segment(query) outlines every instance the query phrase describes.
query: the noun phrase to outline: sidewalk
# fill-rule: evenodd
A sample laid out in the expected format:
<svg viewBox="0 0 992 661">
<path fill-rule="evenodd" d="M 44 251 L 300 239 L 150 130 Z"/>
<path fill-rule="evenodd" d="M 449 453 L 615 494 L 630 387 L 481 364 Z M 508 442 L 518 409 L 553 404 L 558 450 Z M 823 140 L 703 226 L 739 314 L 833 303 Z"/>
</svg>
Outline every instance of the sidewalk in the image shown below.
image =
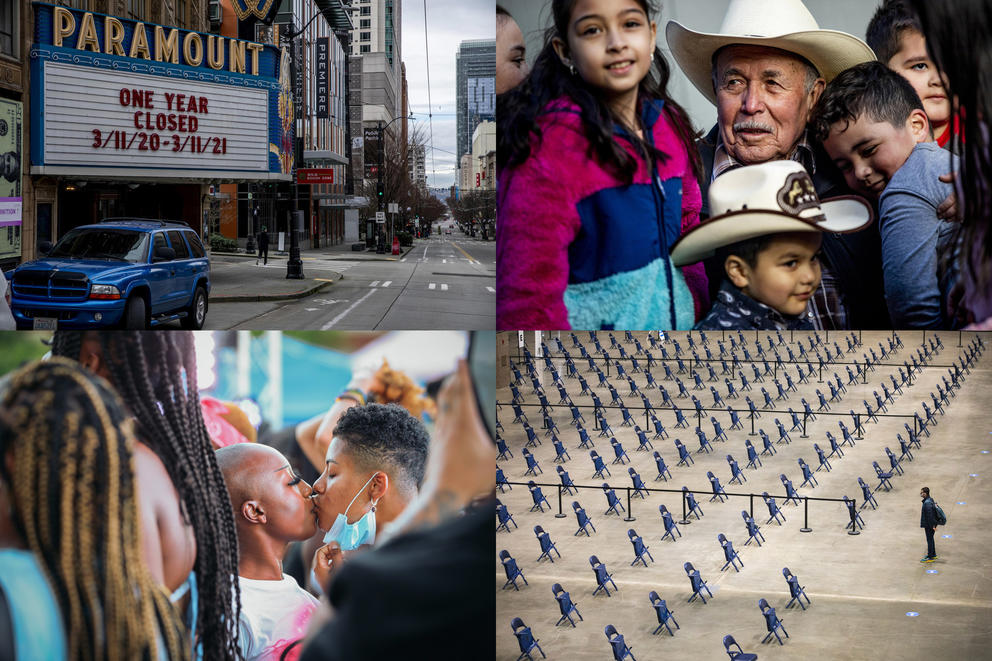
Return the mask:
<svg viewBox="0 0 992 661">
<path fill-rule="evenodd" d="M 286 279 L 284 273 L 279 277 L 274 277 L 275 270 L 256 268 L 256 255 L 252 254 L 210 251 L 210 259 L 222 258 L 212 264 L 210 302 L 256 302 L 298 299 L 312 295 L 328 287 L 342 277 L 341 273 L 324 271 L 325 278 Z M 413 246 L 402 247 L 400 255 L 378 254 L 373 251 L 351 251 L 351 244 L 320 248 L 301 248 L 304 276 L 307 272 L 306 261 L 314 259 L 360 261 L 398 261 L 420 243 L 427 240 L 416 239 Z M 288 259 L 288 252 L 275 251 L 270 248 L 268 263 L 285 263 Z"/>
</svg>

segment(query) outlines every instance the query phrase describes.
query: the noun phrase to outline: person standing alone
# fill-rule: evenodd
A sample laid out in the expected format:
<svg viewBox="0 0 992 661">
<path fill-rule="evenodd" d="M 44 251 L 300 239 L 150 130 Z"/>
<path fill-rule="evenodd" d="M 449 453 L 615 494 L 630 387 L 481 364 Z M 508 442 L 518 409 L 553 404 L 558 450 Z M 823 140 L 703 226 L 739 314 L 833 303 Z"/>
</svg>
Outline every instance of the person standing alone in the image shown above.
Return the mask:
<svg viewBox="0 0 992 661">
<path fill-rule="evenodd" d="M 263 258 L 263 265 L 267 265 L 267 261 L 269 242 L 269 237 L 267 231 L 267 229 L 264 225 L 259 233 L 258 240 L 259 251 L 258 256 Z"/>
<path fill-rule="evenodd" d="M 921 515 L 921 526 L 925 531 L 927 542 L 927 555 L 920 559 L 921 562 L 931 562 L 938 558 L 935 552 L 934 539 L 935 530 L 937 525 L 937 516 L 934 502 L 930 495 L 930 491 L 928 487 L 922 487 L 920 494 L 923 499 Z"/>
</svg>

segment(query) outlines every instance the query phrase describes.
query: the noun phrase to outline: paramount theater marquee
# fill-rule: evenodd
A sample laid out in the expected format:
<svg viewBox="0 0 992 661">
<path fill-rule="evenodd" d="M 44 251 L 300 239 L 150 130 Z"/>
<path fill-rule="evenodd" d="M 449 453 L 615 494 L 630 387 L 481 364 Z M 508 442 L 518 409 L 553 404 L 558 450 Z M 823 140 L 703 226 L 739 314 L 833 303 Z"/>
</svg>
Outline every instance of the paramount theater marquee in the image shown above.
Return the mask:
<svg viewBox="0 0 992 661">
<path fill-rule="evenodd" d="M 36 21 L 31 57 L 31 171 L 32 175 L 113 177 L 131 180 L 291 180 L 294 112 L 287 54 L 272 46 L 34 2 Z"/>
</svg>

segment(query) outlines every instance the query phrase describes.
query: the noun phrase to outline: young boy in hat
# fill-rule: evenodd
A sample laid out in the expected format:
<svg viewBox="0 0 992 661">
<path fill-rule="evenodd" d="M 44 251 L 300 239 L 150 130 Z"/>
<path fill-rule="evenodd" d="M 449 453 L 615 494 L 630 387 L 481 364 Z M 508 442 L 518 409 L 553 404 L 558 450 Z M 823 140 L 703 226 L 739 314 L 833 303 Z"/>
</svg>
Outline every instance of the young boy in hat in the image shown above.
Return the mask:
<svg viewBox="0 0 992 661">
<path fill-rule="evenodd" d="M 860 200 L 828 200 L 821 203 L 808 174 L 800 164 L 790 160 L 777 160 L 731 170 L 714 180 L 709 191 L 710 208 L 715 215 L 681 237 L 672 248 L 672 264 L 682 266 L 716 255 L 726 274 L 711 310 L 694 328 L 702 330 L 747 329 L 813 329 L 812 317 L 807 305 L 820 283 L 819 251 L 822 231 L 847 232 L 862 229 L 871 222 L 871 209 Z"/>
<path fill-rule="evenodd" d="M 229 492 L 236 522 L 239 559 L 238 572 L 241 601 L 239 645 L 247 661 L 277 661 L 291 645 L 305 636 L 309 621 L 319 602 L 282 571 L 282 559 L 290 542 L 308 539 L 316 532 L 316 519 L 310 486 L 295 473 L 284 456 L 272 447 L 254 443 L 238 443 L 217 450 L 215 454 Z"/>
<path fill-rule="evenodd" d="M 946 304 L 954 279 L 955 225 L 938 219 L 937 208 L 952 190 L 951 184 L 939 182 L 938 177 L 948 171 L 948 161 L 956 158 L 933 142 L 928 118 L 918 94 L 906 79 L 879 62 L 869 62 L 854 66 L 838 75 L 827 87 L 814 113 L 813 124 L 824 148 L 843 174 L 851 189 L 878 204 L 882 245 L 882 262 L 886 302 L 894 328 L 949 328 L 953 323 Z"/>
</svg>

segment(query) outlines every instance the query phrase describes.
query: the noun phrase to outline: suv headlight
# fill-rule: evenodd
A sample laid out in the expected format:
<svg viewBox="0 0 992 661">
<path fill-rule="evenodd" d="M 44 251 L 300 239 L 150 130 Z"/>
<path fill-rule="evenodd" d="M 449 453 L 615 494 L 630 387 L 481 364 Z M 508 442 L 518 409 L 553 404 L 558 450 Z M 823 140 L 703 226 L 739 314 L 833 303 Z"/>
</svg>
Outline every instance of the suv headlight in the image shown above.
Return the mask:
<svg viewBox="0 0 992 661">
<path fill-rule="evenodd" d="M 116 300 L 122 298 L 119 290 L 116 286 L 101 284 L 92 284 L 89 299 L 106 300 Z"/>
</svg>

